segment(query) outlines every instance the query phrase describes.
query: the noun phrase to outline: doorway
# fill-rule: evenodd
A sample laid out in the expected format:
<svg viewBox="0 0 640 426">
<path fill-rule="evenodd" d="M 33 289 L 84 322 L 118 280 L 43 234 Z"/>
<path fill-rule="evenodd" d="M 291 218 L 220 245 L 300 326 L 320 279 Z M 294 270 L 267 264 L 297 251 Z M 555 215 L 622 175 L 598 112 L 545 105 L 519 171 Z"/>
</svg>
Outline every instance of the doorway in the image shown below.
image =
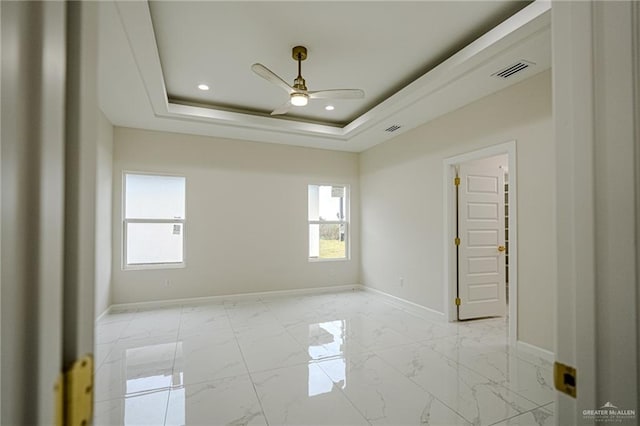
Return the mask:
<svg viewBox="0 0 640 426">
<path fill-rule="evenodd" d="M 512 141 L 445 159 L 443 163 L 444 197 L 445 308 L 447 320 L 451 322 L 476 318 L 496 316 L 508 317 L 509 343 L 515 345 L 517 337 L 517 226 L 516 143 Z"/>
</svg>

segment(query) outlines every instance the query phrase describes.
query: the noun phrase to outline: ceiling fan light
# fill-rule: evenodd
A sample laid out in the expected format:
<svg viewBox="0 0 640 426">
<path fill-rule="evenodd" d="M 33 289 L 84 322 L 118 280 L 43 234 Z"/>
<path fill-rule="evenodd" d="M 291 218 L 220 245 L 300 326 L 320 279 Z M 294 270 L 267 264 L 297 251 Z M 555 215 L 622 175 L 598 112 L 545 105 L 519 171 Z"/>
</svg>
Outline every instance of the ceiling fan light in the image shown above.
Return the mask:
<svg viewBox="0 0 640 426">
<path fill-rule="evenodd" d="M 306 106 L 308 102 L 308 97 L 306 94 L 302 93 L 292 93 L 291 96 L 290 100 L 292 105 L 297 106 Z"/>
</svg>

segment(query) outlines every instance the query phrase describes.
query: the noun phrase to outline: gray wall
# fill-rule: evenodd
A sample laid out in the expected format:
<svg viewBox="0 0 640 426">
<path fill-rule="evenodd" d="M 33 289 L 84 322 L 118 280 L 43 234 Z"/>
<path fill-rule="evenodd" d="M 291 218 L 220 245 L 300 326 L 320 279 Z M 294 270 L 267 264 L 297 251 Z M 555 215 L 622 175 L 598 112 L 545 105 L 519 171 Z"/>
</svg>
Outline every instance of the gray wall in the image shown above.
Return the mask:
<svg viewBox="0 0 640 426">
<path fill-rule="evenodd" d="M 554 226 L 555 156 L 552 134 L 551 85 L 550 75 L 548 71 L 448 114 L 360 154 L 362 253 L 361 283 L 443 313 L 444 284 L 443 255 L 444 222 L 443 189 L 443 159 L 511 140 L 516 140 L 517 148 L 518 216 L 518 339 L 548 350 L 553 348 L 555 276 Z M 400 276 L 405 279 L 402 288 L 398 283 Z"/>
<path fill-rule="evenodd" d="M 113 269 L 113 303 L 148 301 L 357 284 L 359 280 L 359 195 L 357 154 L 262 143 L 122 128 L 116 127 L 114 153 L 113 235 L 114 246 Z M 180 269 L 122 270 L 122 199 L 122 175 L 124 171 L 172 173 L 186 176 L 186 267 Z M 351 260 L 308 262 L 307 184 L 349 184 L 351 191 Z"/>
</svg>

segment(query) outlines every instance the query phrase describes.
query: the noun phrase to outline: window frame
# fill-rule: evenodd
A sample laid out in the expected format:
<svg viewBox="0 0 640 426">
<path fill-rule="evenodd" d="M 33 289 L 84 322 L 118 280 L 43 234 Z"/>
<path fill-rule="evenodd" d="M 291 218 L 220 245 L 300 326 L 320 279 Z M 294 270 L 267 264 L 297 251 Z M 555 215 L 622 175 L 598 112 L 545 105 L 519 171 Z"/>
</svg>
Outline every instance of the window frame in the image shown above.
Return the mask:
<svg viewBox="0 0 640 426">
<path fill-rule="evenodd" d="M 187 253 L 187 236 L 186 227 L 187 207 L 186 203 L 187 193 L 187 180 L 186 176 L 178 174 L 148 171 L 144 171 L 122 170 L 122 187 L 121 210 L 122 225 L 121 266 L 122 271 L 137 270 L 168 269 L 180 269 L 186 267 Z M 184 194 L 184 218 L 178 219 L 127 219 L 126 214 L 126 176 L 130 174 L 133 175 L 141 175 L 183 178 L 185 183 Z M 182 262 L 145 263 L 128 264 L 127 261 L 128 223 L 147 223 L 151 224 L 156 223 L 177 224 L 181 224 L 182 230 Z"/>
<path fill-rule="evenodd" d="M 350 233 L 350 184 L 334 183 L 310 183 L 306 185 L 307 223 L 307 229 L 306 233 L 307 237 L 307 258 L 309 262 L 334 262 L 347 261 L 351 260 L 350 257 L 351 238 Z M 341 186 L 345 188 L 345 205 L 344 220 L 309 220 L 309 186 Z M 345 245 L 345 257 L 341 258 L 315 258 L 309 257 L 309 226 L 316 225 L 323 225 L 321 224 L 330 225 L 335 224 L 344 225 Z"/>
</svg>

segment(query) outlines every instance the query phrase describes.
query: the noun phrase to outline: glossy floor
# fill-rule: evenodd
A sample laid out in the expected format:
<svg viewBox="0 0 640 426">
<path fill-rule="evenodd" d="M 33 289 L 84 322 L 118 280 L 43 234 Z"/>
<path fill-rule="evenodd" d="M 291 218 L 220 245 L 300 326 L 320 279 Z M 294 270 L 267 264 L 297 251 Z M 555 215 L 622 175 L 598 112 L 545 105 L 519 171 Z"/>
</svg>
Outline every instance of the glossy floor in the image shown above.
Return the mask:
<svg viewBox="0 0 640 426">
<path fill-rule="evenodd" d="M 95 412 L 95 425 L 243 425 L 247 424 L 290 425 L 425 425 L 553 425 L 553 399 L 551 364 L 541 359 L 519 352 L 508 346 L 505 319 L 494 319 L 452 324 L 430 321 L 413 315 L 368 292 L 355 291 L 338 293 L 188 305 L 111 314 L 101 319 L 97 326 Z"/>
</svg>

